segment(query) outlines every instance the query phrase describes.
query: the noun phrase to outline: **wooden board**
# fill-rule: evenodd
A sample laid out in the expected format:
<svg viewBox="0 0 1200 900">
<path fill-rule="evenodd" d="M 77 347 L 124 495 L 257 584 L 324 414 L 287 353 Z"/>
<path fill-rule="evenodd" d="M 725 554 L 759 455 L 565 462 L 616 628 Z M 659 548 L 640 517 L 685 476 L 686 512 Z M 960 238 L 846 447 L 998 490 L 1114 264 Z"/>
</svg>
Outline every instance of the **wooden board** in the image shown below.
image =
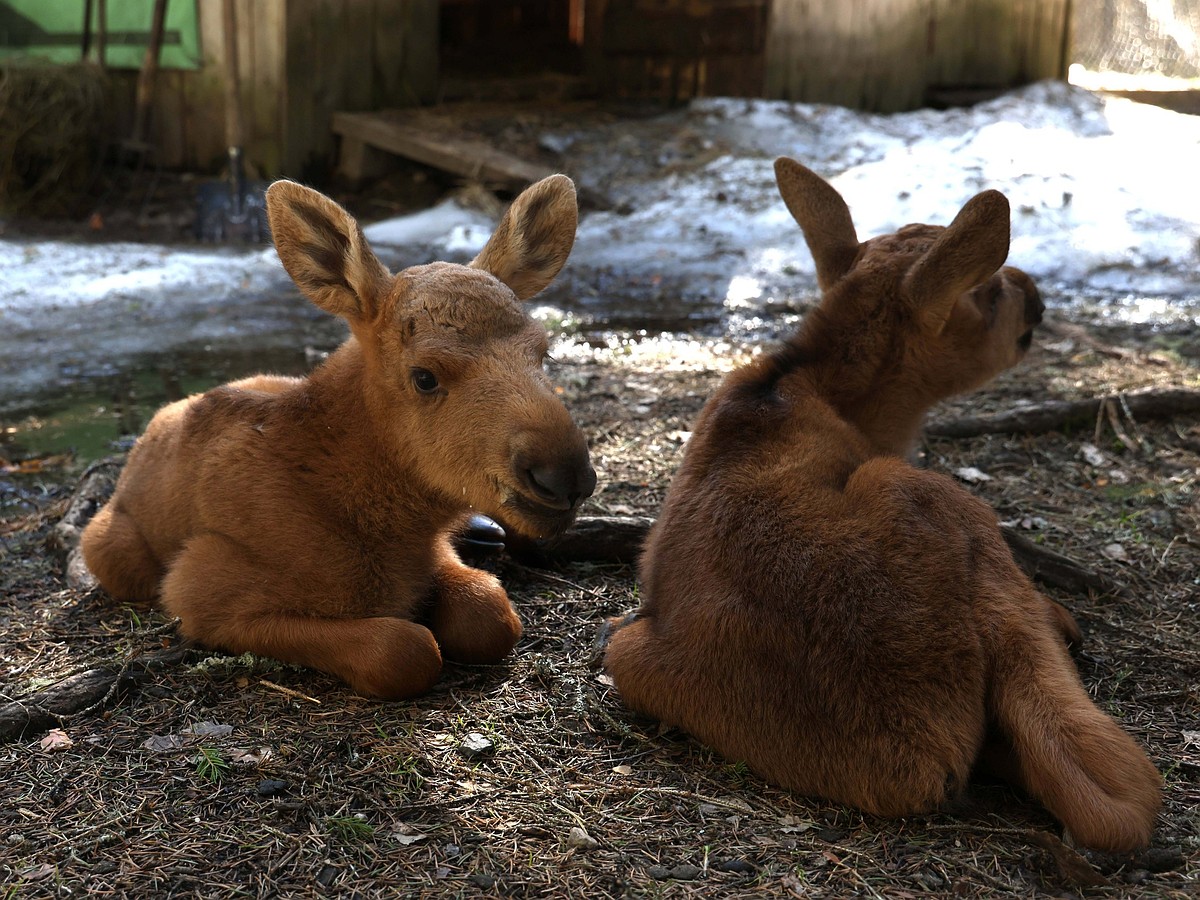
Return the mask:
<svg viewBox="0 0 1200 900">
<path fill-rule="evenodd" d="M 766 96 L 804 102 L 830 103 L 880 112 L 914 109 L 961 91 L 1004 91 L 1042 78 L 1065 78 L 1071 0 L 871 0 L 839 0 L 835 3 L 815 4 L 807 0 L 774 0 L 771 8 L 766 56 Z"/>
<path fill-rule="evenodd" d="M 401 112 L 361 113 L 338 112 L 333 115 L 332 127 L 334 132 L 342 136 L 343 150 L 340 165 L 343 174 L 354 180 L 370 176 L 371 171 L 356 171 L 356 167 L 369 165 L 369 154 L 363 154 L 363 146 L 374 148 L 493 186 L 516 191 L 555 172 L 551 169 L 505 153 L 478 139 L 438 132 L 412 124 L 412 119 Z"/>
</svg>

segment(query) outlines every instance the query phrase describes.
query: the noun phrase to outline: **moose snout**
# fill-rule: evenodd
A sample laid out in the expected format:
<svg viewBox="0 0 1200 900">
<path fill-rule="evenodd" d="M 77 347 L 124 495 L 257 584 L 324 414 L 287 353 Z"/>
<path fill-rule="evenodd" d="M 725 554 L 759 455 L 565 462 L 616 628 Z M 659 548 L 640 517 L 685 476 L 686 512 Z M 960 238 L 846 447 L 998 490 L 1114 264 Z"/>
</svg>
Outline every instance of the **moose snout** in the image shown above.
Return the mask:
<svg viewBox="0 0 1200 900">
<path fill-rule="evenodd" d="M 1005 267 L 1002 271 L 1002 276 L 1023 295 L 1023 320 L 1025 325 L 1031 328 L 1041 323 L 1046 308 L 1040 293 L 1033 279 L 1025 272 L 1014 267 Z"/>
<path fill-rule="evenodd" d="M 514 474 L 533 499 L 549 507 L 566 511 L 575 509 L 581 501 L 592 495 L 596 485 L 596 474 L 590 463 L 586 446 L 580 446 L 568 452 L 544 456 L 525 453 L 518 454 L 513 462 Z"/>
<path fill-rule="evenodd" d="M 1046 307 L 1036 286 L 1031 282 L 1026 288 L 1025 303 L 1025 323 L 1031 327 L 1041 324 Z"/>
</svg>

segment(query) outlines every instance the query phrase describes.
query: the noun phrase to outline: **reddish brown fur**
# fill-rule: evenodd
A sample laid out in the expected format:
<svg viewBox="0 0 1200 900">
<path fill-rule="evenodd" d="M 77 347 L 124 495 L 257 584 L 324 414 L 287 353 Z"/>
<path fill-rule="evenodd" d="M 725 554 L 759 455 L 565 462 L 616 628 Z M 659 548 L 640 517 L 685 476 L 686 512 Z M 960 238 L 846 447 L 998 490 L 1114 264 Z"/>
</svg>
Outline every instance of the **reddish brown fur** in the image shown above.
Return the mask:
<svg viewBox="0 0 1200 900">
<path fill-rule="evenodd" d="M 546 286 L 563 266 L 574 240 L 577 214 L 574 187 L 566 176 L 553 176 L 529 188 L 515 201 L 484 250 L 469 266 L 435 262 L 390 275 L 374 256 L 354 219 L 326 197 L 292 182 L 277 182 L 266 194 L 270 223 L 280 258 L 290 275 L 318 306 L 347 320 L 353 335 L 306 379 L 256 375 L 160 409 L 133 450 L 113 496 L 82 535 L 85 560 L 107 591 L 122 600 L 158 598 L 188 637 L 210 646 L 264 654 L 336 674 L 362 694 L 393 698 L 421 694 L 437 679 L 444 656 L 468 662 L 495 662 L 509 652 L 521 634 L 521 624 L 497 578 L 460 562 L 449 536 L 471 509 L 487 512 L 536 537 L 564 528 L 596 484 L 585 442 L 542 373 L 547 338 L 520 303 Z"/>
<path fill-rule="evenodd" d="M 948 228 L 915 225 L 860 245 L 844 202 L 832 187 L 793 160 L 781 160 L 775 165 L 781 192 L 812 248 L 825 298 L 791 340 L 729 376 L 703 410 L 642 559 L 643 605 L 635 615 L 615 623 L 605 662 L 626 704 L 684 729 L 777 784 L 893 817 L 937 809 L 964 785 L 983 750 L 1056 814 L 1079 843 L 1121 851 L 1148 843 L 1159 804 L 1159 774 L 1135 743 L 1090 701 L 1063 642 L 1079 636 L 1070 614 L 1038 593 L 1014 563 L 989 508 L 950 479 L 905 463 L 925 411 L 937 399 L 978 386 L 1020 359 L 1043 309 L 1035 288 L 1024 272 L 1002 266 L 1008 250 L 1009 211 L 1003 195 L 988 191 L 971 200 Z"/>
</svg>

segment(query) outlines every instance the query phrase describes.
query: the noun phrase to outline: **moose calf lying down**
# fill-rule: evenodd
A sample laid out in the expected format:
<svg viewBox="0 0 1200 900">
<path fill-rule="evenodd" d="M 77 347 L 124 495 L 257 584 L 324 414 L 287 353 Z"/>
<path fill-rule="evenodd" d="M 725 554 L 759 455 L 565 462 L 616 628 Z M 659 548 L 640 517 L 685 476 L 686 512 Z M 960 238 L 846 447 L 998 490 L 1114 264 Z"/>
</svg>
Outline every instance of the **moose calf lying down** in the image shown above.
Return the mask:
<svg viewBox="0 0 1200 900">
<path fill-rule="evenodd" d="M 519 303 L 537 293 L 559 273 L 573 245 L 578 215 L 571 179 L 557 174 L 528 188 L 515 200 L 484 249 L 470 265 L 431 263 L 391 275 L 371 252 L 355 219 L 322 194 L 288 181 L 275 182 L 267 193 L 268 217 L 280 259 L 291 277 L 318 307 L 348 320 L 352 336 L 306 379 L 257 375 L 169 405 L 158 412 L 131 453 L 114 495 L 81 536 L 85 561 L 106 590 L 119 599 L 159 598 L 187 638 L 230 651 L 259 653 L 333 673 L 362 694 L 399 699 L 426 691 L 439 675 L 443 657 L 469 662 L 496 662 L 509 652 L 521 634 L 520 622 L 496 577 L 462 564 L 449 539 L 471 509 L 489 513 L 534 537 L 564 529 L 596 484 L 585 441 L 543 375 L 547 336 Z"/>
<path fill-rule="evenodd" d="M 1159 776 L 1139 746 L 1089 700 L 1066 649 L 1079 633 L 1069 613 L 1040 594 L 1014 563 L 989 507 L 943 476 L 905 463 L 928 407 L 940 398 L 975 388 L 1021 359 L 1044 308 L 1030 277 L 1004 264 L 1009 244 L 1009 207 L 1003 195 L 989 190 L 970 200 L 947 228 L 916 224 L 860 244 L 847 206 L 835 189 L 798 163 L 782 158 L 775 164 L 779 187 L 813 254 L 824 299 L 787 343 L 730 375 L 704 408 L 641 560 L 644 601 L 637 613 L 615 622 L 604 662 L 629 707 L 674 724 L 779 785 L 892 817 L 934 810 L 963 788 L 980 757 L 1042 801 L 1083 845 L 1119 852 L 1148 843 L 1159 804 Z"/>
</svg>

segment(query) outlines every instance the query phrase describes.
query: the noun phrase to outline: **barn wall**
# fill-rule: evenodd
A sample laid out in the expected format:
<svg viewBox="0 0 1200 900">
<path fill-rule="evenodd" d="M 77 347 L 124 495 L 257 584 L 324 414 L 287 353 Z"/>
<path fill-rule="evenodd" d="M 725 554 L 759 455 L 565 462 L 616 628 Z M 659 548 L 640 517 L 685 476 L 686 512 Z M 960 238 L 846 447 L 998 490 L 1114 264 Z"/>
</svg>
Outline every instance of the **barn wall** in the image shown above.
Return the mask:
<svg viewBox="0 0 1200 900">
<path fill-rule="evenodd" d="M 259 175 L 319 178 L 325 173 L 335 148 L 330 126 L 331 112 L 408 105 L 432 100 L 437 90 L 437 0 L 256 0 L 252 3 L 237 3 L 238 49 L 246 161 Z M 198 3 L 202 65 L 197 71 L 159 70 L 151 128 L 161 163 L 166 167 L 210 170 L 220 165 L 226 154 L 224 95 L 225 47 L 220 2 Z M 113 73 L 130 109 L 137 71 L 123 70 Z"/>
<path fill-rule="evenodd" d="M 698 96 L 760 96 L 763 92 L 768 0 L 586 0 L 584 11 L 585 73 L 602 95 L 613 97 L 635 97 L 672 103 Z"/>
<path fill-rule="evenodd" d="M 767 41 L 765 91 L 766 96 L 808 102 L 824 102 L 883 112 L 916 108 L 953 94 L 1006 89 L 1040 79 L 1065 77 L 1067 62 L 1070 0 L 838 0 L 837 4 L 810 0 L 773 0 Z"/>
</svg>

